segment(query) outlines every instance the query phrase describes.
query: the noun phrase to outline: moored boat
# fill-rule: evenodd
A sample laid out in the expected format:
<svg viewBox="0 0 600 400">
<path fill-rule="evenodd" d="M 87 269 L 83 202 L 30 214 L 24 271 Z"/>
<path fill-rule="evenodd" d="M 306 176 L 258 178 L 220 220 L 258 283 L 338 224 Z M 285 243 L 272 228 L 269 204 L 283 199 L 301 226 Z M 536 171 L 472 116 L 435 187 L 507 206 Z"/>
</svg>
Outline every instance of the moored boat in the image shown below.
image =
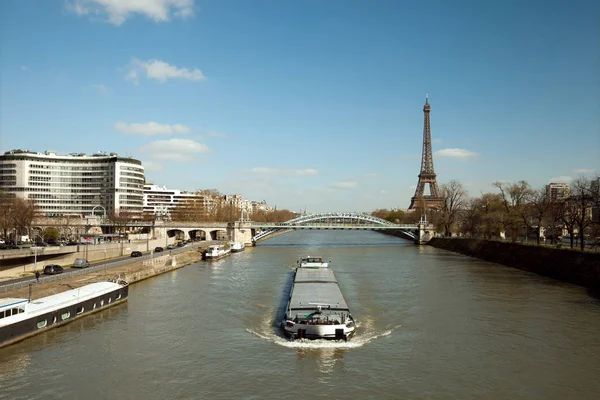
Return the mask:
<svg viewBox="0 0 600 400">
<path fill-rule="evenodd" d="M 323 257 L 308 256 L 298 260 L 298 266 L 295 271 L 293 283 L 281 326 L 286 336 L 291 339 L 322 339 L 347 340 L 353 336 L 357 324 L 351 314 L 337 282 L 335 275 L 328 262 L 324 262 Z"/>
<path fill-rule="evenodd" d="M 56 294 L 34 300 L 18 298 L 6 298 L 0 299 L 0 347 L 4 347 L 56 327 L 63 325 L 83 316 L 108 308 L 126 301 L 128 297 L 128 283 L 123 281 L 115 282 L 97 282 Z"/>
<path fill-rule="evenodd" d="M 231 250 L 229 247 L 222 244 L 217 244 L 215 245 L 210 245 L 207 250 L 203 254 L 203 259 L 208 261 L 209 260 L 216 260 L 224 257 L 230 254 Z"/>
<path fill-rule="evenodd" d="M 243 251 L 245 248 L 245 243 L 241 242 L 230 242 L 229 244 L 231 252 L 234 253 Z"/>
</svg>

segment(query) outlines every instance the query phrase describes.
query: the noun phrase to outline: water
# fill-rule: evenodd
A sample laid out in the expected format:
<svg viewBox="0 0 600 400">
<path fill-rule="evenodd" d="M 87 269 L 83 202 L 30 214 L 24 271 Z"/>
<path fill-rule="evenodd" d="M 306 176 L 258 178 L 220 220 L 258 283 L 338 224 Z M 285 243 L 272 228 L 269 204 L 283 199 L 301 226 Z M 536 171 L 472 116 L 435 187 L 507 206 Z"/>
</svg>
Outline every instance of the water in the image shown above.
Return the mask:
<svg viewBox="0 0 600 400">
<path fill-rule="evenodd" d="M 324 399 L 482 399 L 596 399 L 600 397 L 600 302 L 588 296 L 583 289 L 512 269 L 371 232 L 333 231 L 299 231 L 277 237 L 258 246 L 213 263 L 202 262 L 131 286 L 129 303 L 88 317 L 0 351 L 0 399 Z M 321 255 L 332 262 L 338 281 L 354 316 L 360 321 L 355 338 L 346 343 L 315 341 L 287 342 L 277 329 L 295 262 L 301 255 Z"/>
</svg>

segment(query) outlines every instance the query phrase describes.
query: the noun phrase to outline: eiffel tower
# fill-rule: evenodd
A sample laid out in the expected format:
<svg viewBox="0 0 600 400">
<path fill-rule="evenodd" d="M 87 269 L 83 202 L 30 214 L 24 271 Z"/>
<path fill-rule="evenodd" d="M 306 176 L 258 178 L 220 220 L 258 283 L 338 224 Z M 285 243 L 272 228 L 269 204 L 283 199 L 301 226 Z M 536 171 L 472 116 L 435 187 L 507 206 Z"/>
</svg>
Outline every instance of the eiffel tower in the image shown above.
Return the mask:
<svg viewBox="0 0 600 400">
<path fill-rule="evenodd" d="M 418 183 L 414 195 L 411 199 L 411 203 L 409 209 L 413 209 L 424 206 L 427 209 L 437 209 L 441 208 L 442 200 L 439 193 L 433 161 L 431 141 L 430 118 L 430 106 L 428 102 L 428 92 L 426 95 L 426 102 L 423 109 L 424 115 L 423 145 L 421 166 Z M 425 184 L 429 184 L 429 195 L 425 195 Z"/>
</svg>

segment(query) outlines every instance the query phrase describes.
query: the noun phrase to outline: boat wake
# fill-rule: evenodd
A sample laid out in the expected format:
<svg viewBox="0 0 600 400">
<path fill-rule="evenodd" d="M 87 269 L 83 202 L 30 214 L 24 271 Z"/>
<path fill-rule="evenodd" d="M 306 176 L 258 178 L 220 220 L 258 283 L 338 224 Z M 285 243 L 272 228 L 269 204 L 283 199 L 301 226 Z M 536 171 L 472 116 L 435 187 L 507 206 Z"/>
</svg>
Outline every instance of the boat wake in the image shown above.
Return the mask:
<svg viewBox="0 0 600 400">
<path fill-rule="evenodd" d="M 261 322 L 258 329 L 246 328 L 246 331 L 264 340 L 272 342 L 283 347 L 298 349 L 325 349 L 329 348 L 336 349 L 346 349 L 359 348 L 381 338 L 389 336 L 397 329 L 402 325 L 393 326 L 389 326 L 382 329 L 374 327 L 373 321 L 369 320 L 368 318 L 358 321 L 355 335 L 348 342 L 319 339 L 315 340 L 305 339 L 291 341 L 280 333 L 279 334 L 278 322 L 266 317 Z"/>
</svg>

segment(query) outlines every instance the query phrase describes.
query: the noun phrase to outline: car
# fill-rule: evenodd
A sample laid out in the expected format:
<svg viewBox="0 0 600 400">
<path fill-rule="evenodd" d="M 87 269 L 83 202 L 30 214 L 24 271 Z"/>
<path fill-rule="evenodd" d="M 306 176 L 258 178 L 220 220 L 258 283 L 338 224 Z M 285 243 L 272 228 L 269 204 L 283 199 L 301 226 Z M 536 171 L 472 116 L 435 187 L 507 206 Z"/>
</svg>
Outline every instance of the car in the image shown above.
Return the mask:
<svg viewBox="0 0 600 400">
<path fill-rule="evenodd" d="M 73 265 L 73 268 L 85 268 L 90 267 L 90 263 L 85 259 L 81 258 L 76 258 Z"/>
<path fill-rule="evenodd" d="M 162 247 L 155 247 L 154 252 L 163 252 L 164 250 L 164 248 Z"/>
<path fill-rule="evenodd" d="M 64 270 L 61 266 L 52 264 L 44 267 L 43 274 L 46 275 L 51 275 L 60 274 L 64 272 Z"/>
<path fill-rule="evenodd" d="M 187 243 L 185 242 L 179 242 L 178 244 L 177 242 L 177 247 L 182 247 L 186 246 Z"/>
<path fill-rule="evenodd" d="M 140 257 L 142 256 L 142 252 L 140 251 L 134 251 L 132 252 L 131 253 L 131 257 Z"/>
<path fill-rule="evenodd" d="M 47 247 L 48 245 L 48 243 L 44 242 L 36 242 L 35 245 L 37 247 Z"/>
<path fill-rule="evenodd" d="M 169 250 L 175 249 L 175 246 L 173 244 L 169 244 L 167 247 L 168 251 Z"/>
</svg>

